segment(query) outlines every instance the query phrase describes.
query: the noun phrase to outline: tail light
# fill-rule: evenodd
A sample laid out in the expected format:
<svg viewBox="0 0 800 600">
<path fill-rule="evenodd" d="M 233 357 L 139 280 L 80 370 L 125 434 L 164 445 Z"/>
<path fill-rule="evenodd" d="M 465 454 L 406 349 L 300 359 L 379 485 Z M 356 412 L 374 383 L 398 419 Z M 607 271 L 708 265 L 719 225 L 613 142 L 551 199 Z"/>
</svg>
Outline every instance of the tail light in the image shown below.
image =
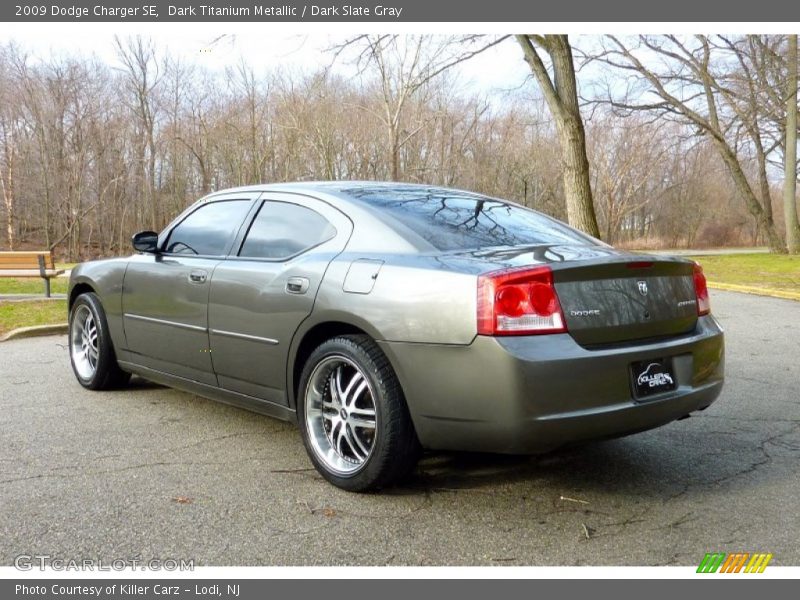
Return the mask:
<svg viewBox="0 0 800 600">
<path fill-rule="evenodd" d="M 551 269 L 546 266 L 509 269 L 492 272 L 479 276 L 478 283 L 477 314 L 477 332 L 482 335 L 524 335 L 558 333 L 567 331 L 561 307 L 554 287 Z"/>
<path fill-rule="evenodd" d="M 696 263 L 694 265 L 693 277 L 697 304 L 697 311 L 699 316 L 710 314 L 710 301 L 706 279 L 700 264 Z"/>
</svg>

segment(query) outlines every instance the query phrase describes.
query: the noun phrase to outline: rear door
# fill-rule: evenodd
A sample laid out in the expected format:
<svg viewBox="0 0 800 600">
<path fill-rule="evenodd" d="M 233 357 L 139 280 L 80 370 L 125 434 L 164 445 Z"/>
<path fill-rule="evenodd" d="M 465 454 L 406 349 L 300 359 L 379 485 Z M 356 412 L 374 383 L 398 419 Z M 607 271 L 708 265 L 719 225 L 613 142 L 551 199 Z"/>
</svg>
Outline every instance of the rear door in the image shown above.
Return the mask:
<svg viewBox="0 0 800 600">
<path fill-rule="evenodd" d="M 166 235 L 159 254 L 136 255 L 131 259 L 125 275 L 123 289 L 123 319 L 128 350 L 135 355 L 134 360 L 143 366 L 203 383 L 216 385 L 209 348 L 207 310 L 211 276 L 229 250 L 258 194 L 240 194 L 233 197 L 224 197 L 193 207 Z"/>
<path fill-rule="evenodd" d="M 217 266 L 211 280 L 209 303 L 209 324 L 210 346 L 214 369 L 221 387 L 275 403 L 286 404 L 286 363 L 291 340 L 299 325 L 311 312 L 319 286 L 330 261 L 344 249 L 352 231 L 352 223 L 345 215 L 325 202 L 301 195 L 269 193 L 261 198 L 248 226 L 244 228 L 227 259 Z"/>
</svg>

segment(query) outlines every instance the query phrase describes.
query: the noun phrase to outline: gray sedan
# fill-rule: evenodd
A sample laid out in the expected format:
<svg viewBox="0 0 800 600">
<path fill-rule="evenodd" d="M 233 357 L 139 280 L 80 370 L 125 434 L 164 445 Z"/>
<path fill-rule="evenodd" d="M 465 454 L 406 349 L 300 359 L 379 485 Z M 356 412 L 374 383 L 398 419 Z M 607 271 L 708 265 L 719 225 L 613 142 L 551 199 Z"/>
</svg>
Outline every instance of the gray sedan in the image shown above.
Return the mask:
<svg viewBox="0 0 800 600">
<path fill-rule="evenodd" d="M 69 294 L 70 354 L 75 376 L 84 387 L 97 390 L 123 386 L 131 374 L 296 423 L 313 464 L 328 481 L 346 490 L 361 491 L 391 485 L 411 471 L 423 449 L 535 454 L 585 440 L 619 436 L 660 426 L 710 406 L 723 386 L 724 343 L 720 326 L 710 313 L 708 289 L 700 266 L 690 260 L 639 255 L 619 251 L 540 213 L 506 201 L 458 190 L 396 183 L 326 182 L 251 186 L 214 193 L 196 202 L 160 233 L 143 232 L 133 236 L 134 256 L 83 263 L 72 271 Z"/>
</svg>

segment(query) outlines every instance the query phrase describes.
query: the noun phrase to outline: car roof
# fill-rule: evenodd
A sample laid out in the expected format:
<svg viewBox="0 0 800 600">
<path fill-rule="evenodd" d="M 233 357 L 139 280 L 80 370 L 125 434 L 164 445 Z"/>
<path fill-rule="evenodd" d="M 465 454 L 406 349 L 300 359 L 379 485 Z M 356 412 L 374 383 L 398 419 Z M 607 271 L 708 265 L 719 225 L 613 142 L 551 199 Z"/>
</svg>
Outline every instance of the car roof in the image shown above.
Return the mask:
<svg viewBox="0 0 800 600">
<path fill-rule="evenodd" d="M 219 190 L 204 197 L 199 202 L 211 201 L 218 197 L 239 193 L 268 192 L 306 195 L 320 199 L 341 210 L 362 225 L 348 246 L 356 249 L 362 242 L 365 248 L 374 245 L 378 239 L 387 251 L 406 252 L 412 248 L 418 252 L 430 252 L 436 250 L 431 243 L 383 209 L 377 201 L 390 196 L 392 200 L 404 201 L 419 198 L 417 194 L 480 199 L 488 199 L 511 204 L 515 203 L 478 194 L 473 192 L 438 186 L 413 183 L 378 181 L 318 181 L 259 184 Z M 389 230 L 394 235 L 387 235 Z"/>
<path fill-rule="evenodd" d="M 380 246 L 385 252 L 430 252 L 436 250 L 431 243 L 399 221 L 372 200 L 389 195 L 401 200 L 409 199 L 419 193 L 427 195 L 468 197 L 477 199 L 486 197 L 471 192 L 431 185 L 397 182 L 369 181 L 312 181 L 308 182 L 297 182 L 258 184 L 218 190 L 200 199 L 192 206 L 241 193 L 270 193 L 295 194 L 313 197 L 323 201 L 340 210 L 358 225 L 347 247 L 354 249 L 365 249 Z M 180 221 L 181 215 L 172 223 Z"/>
<path fill-rule="evenodd" d="M 417 191 L 433 194 L 443 194 L 477 198 L 488 198 L 488 196 L 469 191 L 428 184 L 382 181 L 348 181 L 316 181 L 258 184 L 219 190 L 211 193 L 205 199 L 212 199 L 217 195 L 241 192 L 282 192 L 314 194 L 322 193 L 328 196 L 335 196 L 347 202 L 355 201 L 361 204 L 369 204 L 369 196 L 365 194 L 361 195 L 353 192 L 395 193 Z M 491 198 L 503 202 L 509 202 L 496 198 Z"/>
</svg>

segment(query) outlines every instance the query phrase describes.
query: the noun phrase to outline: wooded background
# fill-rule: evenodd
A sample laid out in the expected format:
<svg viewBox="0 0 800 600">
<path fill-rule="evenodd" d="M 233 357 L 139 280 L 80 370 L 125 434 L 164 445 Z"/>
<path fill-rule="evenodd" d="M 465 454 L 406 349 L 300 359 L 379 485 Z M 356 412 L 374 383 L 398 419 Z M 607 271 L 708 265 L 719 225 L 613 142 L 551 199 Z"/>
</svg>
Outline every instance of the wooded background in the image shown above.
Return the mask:
<svg viewBox="0 0 800 600">
<path fill-rule="evenodd" d="M 160 229 L 188 204 L 209 191 L 253 183 L 319 179 L 396 180 L 459 187 L 513 200 L 567 221 L 563 146 L 572 129 L 561 129 L 546 84 L 556 96 L 570 90 L 558 67 L 568 58 L 576 73 L 579 102 L 571 114 L 583 125 L 592 205 L 601 238 L 609 243 L 638 248 L 769 245 L 774 251 L 786 251 L 788 204 L 782 194 L 797 175 L 796 154 L 786 153 L 787 119 L 796 136 L 796 119 L 786 107 L 796 106 L 796 36 L 645 36 L 632 38 L 545 36 L 490 37 L 489 36 L 358 36 L 330 49 L 331 62 L 307 74 L 287 73 L 279 67 L 262 74 L 243 61 L 216 72 L 179 59 L 142 36 L 116 39 L 116 62 L 106 64 L 94 56 L 33 56 L 15 42 L 0 46 L 0 187 L 2 191 L 0 249 L 53 248 L 59 257 L 70 260 L 129 253 L 131 233 L 144 229 Z M 460 83 L 455 65 L 497 43 L 520 44 L 519 60 L 530 63 L 533 75 L 523 90 L 491 92 Z M 540 56 L 544 74 L 536 72 L 531 49 Z M 796 218 L 795 188 L 790 189 Z"/>
</svg>

